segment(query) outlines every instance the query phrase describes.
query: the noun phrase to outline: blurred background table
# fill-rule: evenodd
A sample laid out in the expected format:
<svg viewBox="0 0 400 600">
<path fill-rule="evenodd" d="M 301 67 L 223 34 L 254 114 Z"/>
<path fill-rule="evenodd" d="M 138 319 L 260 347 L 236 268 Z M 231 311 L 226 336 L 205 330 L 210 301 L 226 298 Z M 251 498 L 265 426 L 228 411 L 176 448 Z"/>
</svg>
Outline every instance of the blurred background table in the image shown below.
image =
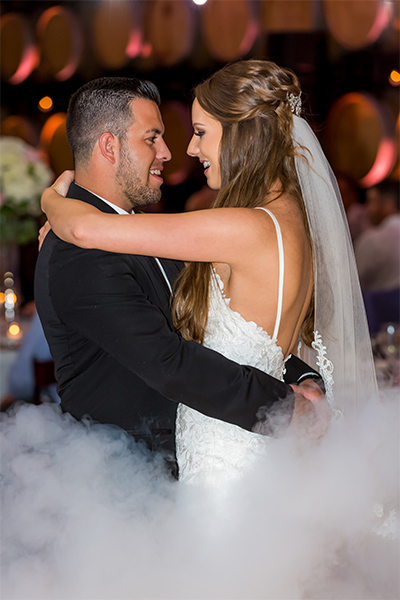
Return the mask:
<svg viewBox="0 0 400 600">
<path fill-rule="evenodd" d="M 8 390 L 8 377 L 10 369 L 15 360 L 17 356 L 18 350 L 16 349 L 8 349 L 2 347 L 0 350 L 0 397 L 5 396 Z"/>
<path fill-rule="evenodd" d="M 0 319 L 0 399 L 8 392 L 8 377 L 11 368 L 16 359 L 24 338 L 28 332 L 30 327 L 32 318 L 30 317 L 24 317 L 16 321 L 20 328 L 20 334 L 10 339 L 7 334 L 10 324 L 4 318 Z"/>
<path fill-rule="evenodd" d="M 379 331 L 371 337 L 376 372 L 378 381 L 378 385 L 380 389 L 387 389 L 393 387 L 398 387 L 400 392 L 400 323 L 385 323 L 380 327 Z"/>
</svg>

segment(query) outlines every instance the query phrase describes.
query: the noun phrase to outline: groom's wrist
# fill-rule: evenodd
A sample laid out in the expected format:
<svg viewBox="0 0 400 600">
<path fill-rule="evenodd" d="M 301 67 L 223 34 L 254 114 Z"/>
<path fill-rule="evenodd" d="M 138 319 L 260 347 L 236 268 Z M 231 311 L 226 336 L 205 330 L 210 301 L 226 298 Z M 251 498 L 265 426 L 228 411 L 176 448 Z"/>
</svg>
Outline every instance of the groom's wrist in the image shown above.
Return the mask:
<svg viewBox="0 0 400 600">
<path fill-rule="evenodd" d="M 305 383 L 307 380 L 311 380 L 315 382 L 320 388 L 325 395 L 326 392 L 325 385 L 323 380 L 321 376 L 318 374 L 314 372 L 307 372 L 302 375 L 297 379 L 296 384 L 297 386 L 301 383 Z"/>
<path fill-rule="evenodd" d="M 286 394 L 284 398 L 280 398 L 271 405 L 267 406 L 261 406 L 256 414 L 257 422 L 252 429 L 253 432 L 266 436 L 274 437 L 278 437 L 282 436 L 290 425 L 293 415 L 295 403 L 295 394 L 291 387 L 287 386 Z"/>
</svg>

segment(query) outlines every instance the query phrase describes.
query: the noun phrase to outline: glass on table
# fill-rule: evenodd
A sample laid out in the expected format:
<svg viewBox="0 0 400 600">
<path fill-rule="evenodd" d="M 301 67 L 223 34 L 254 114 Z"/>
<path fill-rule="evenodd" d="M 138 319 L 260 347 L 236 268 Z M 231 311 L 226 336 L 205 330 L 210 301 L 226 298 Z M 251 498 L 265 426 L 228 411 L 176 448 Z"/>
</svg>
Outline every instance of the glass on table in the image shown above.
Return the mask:
<svg viewBox="0 0 400 600">
<path fill-rule="evenodd" d="M 400 323 L 389 322 L 382 325 L 379 331 L 372 341 L 376 369 L 377 371 L 378 383 L 391 387 L 400 385 Z"/>
</svg>

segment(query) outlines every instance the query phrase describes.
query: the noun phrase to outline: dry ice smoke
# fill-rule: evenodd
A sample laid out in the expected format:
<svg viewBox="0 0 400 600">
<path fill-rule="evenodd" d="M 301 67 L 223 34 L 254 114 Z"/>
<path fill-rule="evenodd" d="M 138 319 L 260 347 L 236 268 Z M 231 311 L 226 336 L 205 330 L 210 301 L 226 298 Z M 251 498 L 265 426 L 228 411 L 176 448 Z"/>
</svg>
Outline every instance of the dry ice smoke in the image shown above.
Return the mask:
<svg viewBox="0 0 400 600">
<path fill-rule="evenodd" d="M 1 508 L 1 599 L 6 600 L 120 600 L 147 599 L 336 600 L 399 599 L 398 493 L 399 489 L 399 403 L 398 392 L 381 400 L 377 400 L 332 425 L 325 438 L 317 442 L 301 442 L 286 438 L 273 441 L 253 472 L 234 484 L 223 500 L 194 487 L 171 481 L 165 472 L 161 458 L 152 455 L 117 428 L 76 422 L 53 405 L 19 405 L 1 416 L 2 443 L 1 462 L 2 503 Z"/>
</svg>

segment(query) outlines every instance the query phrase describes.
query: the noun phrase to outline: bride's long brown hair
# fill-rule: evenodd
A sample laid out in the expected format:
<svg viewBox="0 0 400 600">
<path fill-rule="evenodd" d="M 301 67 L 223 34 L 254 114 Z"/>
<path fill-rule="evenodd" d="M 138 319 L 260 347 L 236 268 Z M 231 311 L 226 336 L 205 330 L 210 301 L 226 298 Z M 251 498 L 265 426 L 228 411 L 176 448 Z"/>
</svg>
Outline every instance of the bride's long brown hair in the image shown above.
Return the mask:
<svg viewBox="0 0 400 600">
<path fill-rule="evenodd" d="M 301 92 L 298 80 L 294 73 L 269 61 L 249 60 L 234 63 L 223 68 L 195 88 L 194 95 L 203 109 L 223 126 L 219 157 L 221 178 L 221 187 L 211 208 L 232 207 L 245 207 L 254 208 L 275 200 L 283 193 L 289 194 L 297 201 L 303 212 L 304 223 L 308 233 L 308 226 L 294 162 L 295 150 L 291 135 L 293 118 L 287 95 L 291 93 L 298 97 Z M 184 337 L 203 344 L 208 312 L 208 296 L 211 273 L 211 263 L 192 262 L 184 268 L 177 282 L 172 308 L 174 324 Z M 311 304 L 301 332 L 301 337 L 306 344 L 310 344 L 313 338 L 313 308 Z M 272 186 L 280 183 L 280 191 L 271 193 Z"/>
</svg>

